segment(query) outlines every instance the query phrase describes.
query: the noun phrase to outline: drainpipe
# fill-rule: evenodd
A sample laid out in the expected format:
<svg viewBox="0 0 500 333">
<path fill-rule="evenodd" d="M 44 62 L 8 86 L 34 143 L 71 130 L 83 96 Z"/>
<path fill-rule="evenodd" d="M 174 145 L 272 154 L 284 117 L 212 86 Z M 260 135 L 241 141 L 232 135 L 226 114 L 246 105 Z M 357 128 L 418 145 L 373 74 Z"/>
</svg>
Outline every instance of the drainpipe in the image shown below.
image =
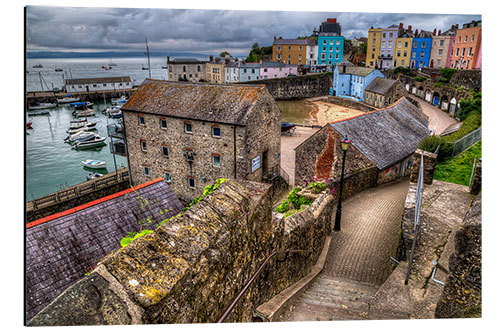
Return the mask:
<svg viewBox="0 0 500 333">
<path fill-rule="evenodd" d="M 234 179 L 236 179 L 236 170 L 237 166 L 236 161 L 236 125 L 233 125 L 233 145 L 234 163 Z"/>
</svg>

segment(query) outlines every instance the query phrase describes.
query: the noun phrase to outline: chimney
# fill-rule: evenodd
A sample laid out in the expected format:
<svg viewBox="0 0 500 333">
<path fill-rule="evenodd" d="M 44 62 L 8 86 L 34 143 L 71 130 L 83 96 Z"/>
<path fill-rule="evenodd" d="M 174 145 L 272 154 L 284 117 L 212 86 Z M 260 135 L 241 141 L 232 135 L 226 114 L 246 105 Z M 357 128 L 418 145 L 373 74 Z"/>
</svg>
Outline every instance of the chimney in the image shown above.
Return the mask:
<svg viewBox="0 0 500 333">
<path fill-rule="evenodd" d="M 282 37 L 282 36 L 280 36 L 279 38 L 281 41 Z"/>
<path fill-rule="evenodd" d="M 419 35 L 418 34 L 418 29 L 416 29 L 415 32 L 415 36 Z"/>
<path fill-rule="evenodd" d="M 441 30 L 438 31 L 438 36 L 442 35 L 441 34 Z"/>
<path fill-rule="evenodd" d="M 370 29 L 374 29 L 374 27 L 372 25 Z"/>
<path fill-rule="evenodd" d="M 412 27 L 410 24 L 408 27 L 409 32 L 412 32 Z"/>
<path fill-rule="evenodd" d="M 346 66 L 344 63 L 343 68 L 343 72 L 345 75 L 346 70 Z"/>
<path fill-rule="evenodd" d="M 400 23 L 399 25 L 399 29 L 403 29 L 403 23 Z"/>
<path fill-rule="evenodd" d="M 433 32 L 433 36 L 436 36 L 436 28 L 434 28 Z"/>
<path fill-rule="evenodd" d="M 213 57 L 211 54 L 209 58 L 210 60 L 211 63 L 213 61 Z"/>
<path fill-rule="evenodd" d="M 167 58 L 167 64 L 170 60 L 170 57 L 168 55 Z"/>
<path fill-rule="evenodd" d="M 336 18 L 327 18 L 327 23 L 337 23 L 337 22 Z"/>
</svg>

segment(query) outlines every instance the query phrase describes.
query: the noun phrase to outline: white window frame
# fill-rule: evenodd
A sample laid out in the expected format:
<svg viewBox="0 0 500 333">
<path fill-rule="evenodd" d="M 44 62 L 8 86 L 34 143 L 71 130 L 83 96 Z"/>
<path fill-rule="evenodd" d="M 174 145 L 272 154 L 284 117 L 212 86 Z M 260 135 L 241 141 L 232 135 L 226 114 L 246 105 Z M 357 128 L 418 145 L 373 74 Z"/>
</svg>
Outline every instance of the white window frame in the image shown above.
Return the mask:
<svg viewBox="0 0 500 333">
<path fill-rule="evenodd" d="M 148 177 L 152 177 L 151 176 L 150 168 L 147 166 L 143 166 L 143 172 L 144 176 Z"/>
<path fill-rule="evenodd" d="M 212 165 L 213 167 L 217 167 L 220 168 L 221 166 L 221 156 L 217 155 L 212 155 Z M 218 159 L 218 165 L 216 165 L 215 160 Z"/>
<path fill-rule="evenodd" d="M 193 133 L 192 128 L 192 124 L 190 123 L 184 123 L 184 129 L 185 133 L 190 134 L 192 134 Z M 191 128 L 189 131 L 187 127 L 190 126 Z"/>
<path fill-rule="evenodd" d="M 147 151 L 147 145 L 146 140 L 140 140 L 140 142 L 141 150 L 145 152 Z"/>
<path fill-rule="evenodd" d="M 160 129 L 167 129 L 167 123 L 166 119 L 160 119 Z M 165 122 L 165 126 L 163 126 L 163 122 Z"/>
</svg>

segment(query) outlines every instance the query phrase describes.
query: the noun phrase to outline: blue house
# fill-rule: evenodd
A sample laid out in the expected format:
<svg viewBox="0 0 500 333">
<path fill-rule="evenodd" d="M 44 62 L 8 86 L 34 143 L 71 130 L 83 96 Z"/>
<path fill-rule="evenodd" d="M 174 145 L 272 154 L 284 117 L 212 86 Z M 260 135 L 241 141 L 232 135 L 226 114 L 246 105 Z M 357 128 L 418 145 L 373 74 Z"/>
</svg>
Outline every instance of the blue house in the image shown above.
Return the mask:
<svg viewBox="0 0 500 333">
<path fill-rule="evenodd" d="M 332 32 L 321 32 L 318 36 L 318 65 L 326 66 L 326 70 L 332 70 L 335 65 L 336 64 L 343 61 L 344 37 Z"/>
<path fill-rule="evenodd" d="M 261 63 L 244 63 L 239 66 L 239 82 L 243 82 L 262 79 L 261 78 L 260 73 L 260 69 L 262 65 Z"/>
<path fill-rule="evenodd" d="M 413 39 L 413 43 L 410 58 L 410 67 L 419 69 L 420 68 L 429 67 L 429 62 L 431 50 L 433 33 L 431 32 L 422 30 L 420 33 L 416 34 Z"/>
<path fill-rule="evenodd" d="M 364 101 L 365 89 L 376 77 L 380 77 L 384 78 L 384 76 L 379 70 L 366 67 L 356 67 L 349 63 L 340 63 L 335 68 L 333 74 L 333 95 L 336 96 L 353 99 L 357 101 Z"/>
</svg>

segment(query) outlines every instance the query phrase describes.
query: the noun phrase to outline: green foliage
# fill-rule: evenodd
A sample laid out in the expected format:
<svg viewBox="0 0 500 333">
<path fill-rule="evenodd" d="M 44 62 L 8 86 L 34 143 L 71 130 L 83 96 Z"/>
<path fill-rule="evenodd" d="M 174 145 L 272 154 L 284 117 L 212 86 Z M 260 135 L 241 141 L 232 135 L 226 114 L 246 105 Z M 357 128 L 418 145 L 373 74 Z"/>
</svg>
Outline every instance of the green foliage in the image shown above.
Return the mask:
<svg viewBox="0 0 500 333">
<path fill-rule="evenodd" d="M 257 54 L 250 53 L 250 54 L 245 60 L 246 62 L 251 63 L 255 63 L 260 62 L 260 56 L 256 55 Z"/>
<path fill-rule="evenodd" d="M 120 240 L 120 245 L 124 248 L 134 240 L 143 236 L 147 234 L 149 234 L 153 232 L 154 231 L 145 229 L 138 233 L 136 232 L 128 232 L 128 236 L 125 237 Z"/>
<path fill-rule="evenodd" d="M 367 43 L 364 42 L 360 44 L 361 47 L 363 51 L 363 54 L 366 54 L 367 52 Z"/>
<path fill-rule="evenodd" d="M 448 142 L 454 142 L 480 127 L 481 127 L 481 121 L 482 123 L 481 115 L 477 113 L 471 113 L 463 122 L 461 128 L 457 131 L 448 135 L 443 137 L 444 140 Z"/>
<path fill-rule="evenodd" d="M 434 153 L 438 146 L 439 146 L 445 141 L 439 136 L 435 135 L 431 135 L 423 139 L 420 143 L 418 147 L 418 148 L 428 152 L 430 152 Z"/>
<path fill-rule="evenodd" d="M 254 43 L 250 51 L 248 56 L 245 61 L 248 62 L 260 62 L 261 57 L 265 55 L 272 55 L 272 46 L 263 47 L 259 47 L 258 43 Z"/>
<path fill-rule="evenodd" d="M 444 181 L 468 186 L 473 166 L 474 158 L 479 159 L 482 155 L 482 142 L 480 141 L 464 152 L 452 159 L 437 163 L 434 178 L 435 179 Z"/>
<path fill-rule="evenodd" d="M 281 204 L 277 206 L 275 210 L 280 213 L 285 213 L 289 211 L 290 205 L 291 204 L 295 210 L 299 210 L 302 205 L 304 205 L 309 206 L 313 201 L 306 198 L 302 196 L 296 194 L 300 191 L 300 187 L 295 187 L 289 194 L 285 200 L 283 200 Z"/>
<path fill-rule="evenodd" d="M 304 182 L 304 186 L 305 185 L 312 190 L 313 190 L 314 193 L 319 193 L 323 191 L 326 187 L 326 183 L 330 181 L 330 179 L 325 180 L 317 179 L 314 176 L 312 182 Z"/>
<path fill-rule="evenodd" d="M 458 119 L 466 119 L 469 114 L 479 114 L 479 116 L 482 112 L 482 96 L 481 92 L 477 92 L 479 93 L 474 93 L 471 97 L 462 99 L 460 101 L 460 109 L 457 115 Z"/>
<path fill-rule="evenodd" d="M 457 72 L 457 69 L 451 68 L 441 68 L 440 71 L 441 77 L 439 81 L 440 82 L 445 83 L 449 83 L 453 75 L 453 74 Z"/>
<path fill-rule="evenodd" d="M 184 212 L 191 208 L 194 205 L 200 201 L 204 198 L 209 194 L 211 193 L 220 186 L 223 182 L 227 181 L 227 179 L 221 178 L 219 179 L 218 179 L 212 184 L 205 187 L 203 192 L 201 196 L 194 199 L 193 200 L 189 205 L 184 208 L 183 208 L 182 212 Z"/>
<path fill-rule="evenodd" d="M 225 51 L 224 51 L 220 53 L 219 57 L 223 58 L 227 56 L 231 57 L 231 54 L 229 52 Z"/>
<path fill-rule="evenodd" d="M 418 76 L 414 78 L 416 79 L 415 80 L 418 82 L 423 82 L 427 80 L 427 78 L 419 76 Z"/>
<path fill-rule="evenodd" d="M 411 72 L 412 71 L 408 68 L 400 66 L 399 66 L 394 69 L 394 74 L 398 74 L 401 73 L 405 75 L 409 75 Z"/>
</svg>

